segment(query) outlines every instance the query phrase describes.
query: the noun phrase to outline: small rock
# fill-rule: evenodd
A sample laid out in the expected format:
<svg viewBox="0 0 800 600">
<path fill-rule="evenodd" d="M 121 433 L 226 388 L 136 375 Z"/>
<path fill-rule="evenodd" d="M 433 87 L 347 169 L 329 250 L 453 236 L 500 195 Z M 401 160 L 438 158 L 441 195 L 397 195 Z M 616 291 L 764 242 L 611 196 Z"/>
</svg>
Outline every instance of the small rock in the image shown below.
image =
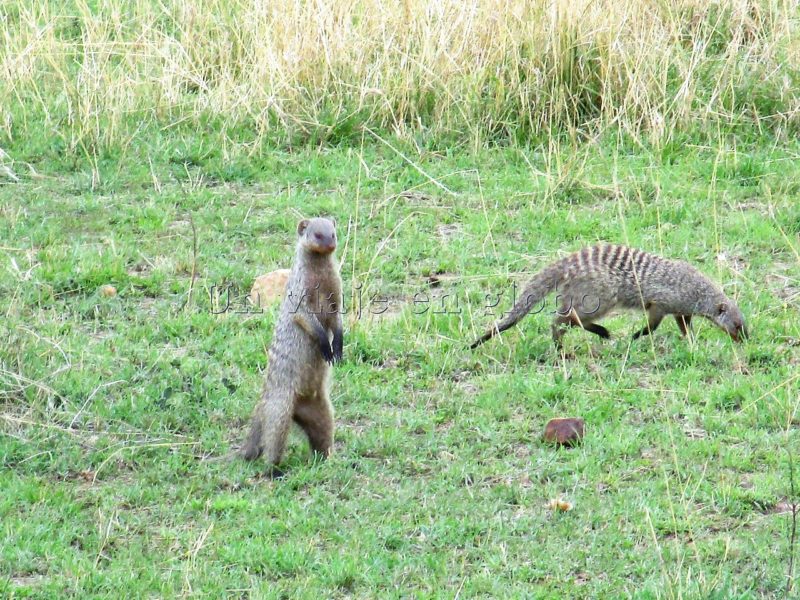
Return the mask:
<svg viewBox="0 0 800 600">
<path fill-rule="evenodd" d="M 546 507 L 555 512 L 567 512 L 573 509 L 573 504 L 565 500 L 559 498 L 557 499 L 551 499 L 546 506 Z"/>
<path fill-rule="evenodd" d="M 109 298 L 117 296 L 117 290 L 114 286 L 109 284 L 105 284 L 99 288 L 99 292 L 101 296 Z"/>
<path fill-rule="evenodd" d="M 290 269 L 279 269 L 274 271 L 260 276 L 256 278 L 250 292 L 250 300 L 253 305 L 263 308 L 281 299 L 284 295 L 285 289 L 290 273 Z"/>
<path fill-rule="evenodd" d="M 554 418 L 549 421 L 545 428 L 543 436 L 544 441 L 566 446 L 573 446 L 580 442 L 584 435 L 584 420 L 581 418 Z"/>
</svg>

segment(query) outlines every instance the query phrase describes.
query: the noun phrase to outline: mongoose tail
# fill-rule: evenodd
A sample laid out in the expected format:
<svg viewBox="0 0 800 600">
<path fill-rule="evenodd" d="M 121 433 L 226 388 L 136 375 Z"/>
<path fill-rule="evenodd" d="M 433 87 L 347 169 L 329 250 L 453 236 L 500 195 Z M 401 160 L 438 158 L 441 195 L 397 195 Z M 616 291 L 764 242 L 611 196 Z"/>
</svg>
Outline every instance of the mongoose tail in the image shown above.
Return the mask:
<svg viewBox="0 0 800 600">
<path fill-rule="evenodd" d="M 253 416 L 251 426 L 249 432 L 245 441 L 239 449 L 237 453 L 242 459 L 250 461 L 259 458 L 263 453 L 264 448 L 261 444 L 264 429 L 263 416 L 258 413 Z"/>
<path fill-rule="evenodd" d="M 514 305 L 509 313 L 501 320 L 496 323 L 474 342 L 470 345 L 470 349 L 474 349 L 488 340 L 515 325 L 532 310 L 535 304 L 541 301 L 555 289 L 564 277 L 563 259 L 551 265 L 534 276 L 524 289 L 521 296 Z"/>
</svg>

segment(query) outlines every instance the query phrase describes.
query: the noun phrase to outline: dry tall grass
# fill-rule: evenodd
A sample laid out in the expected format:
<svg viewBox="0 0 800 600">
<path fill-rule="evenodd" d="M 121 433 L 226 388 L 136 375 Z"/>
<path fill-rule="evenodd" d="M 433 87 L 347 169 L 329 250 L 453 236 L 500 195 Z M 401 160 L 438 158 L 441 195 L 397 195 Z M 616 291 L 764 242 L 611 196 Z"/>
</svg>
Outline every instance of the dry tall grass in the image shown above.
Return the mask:
<svg viewBox="0 0 800 600">
<path fill-rule="evenodd" d="M 0 130 L 6 136 L 25 136 L 29 127 L 46 127 L 72 147 L 100 148 L 128 142 L 145 128 L 186 122 L 225 129 L 245 126 L 254 141 L 318 135 L 335 139 L 352 134 L 360 124 L 401 132 L 418 131 L 479 139 L 533 135 L 550 130 L 609 124 L 659 141 L 673 129 L 692 124 L 746 119 L 771 125 L 794 124 L 798 117 L 798 0 L 404 0 L 398 3 L 373 0 L 127 0 L 55 2 L 10 0 L 0 3 Z"/>
</svg>

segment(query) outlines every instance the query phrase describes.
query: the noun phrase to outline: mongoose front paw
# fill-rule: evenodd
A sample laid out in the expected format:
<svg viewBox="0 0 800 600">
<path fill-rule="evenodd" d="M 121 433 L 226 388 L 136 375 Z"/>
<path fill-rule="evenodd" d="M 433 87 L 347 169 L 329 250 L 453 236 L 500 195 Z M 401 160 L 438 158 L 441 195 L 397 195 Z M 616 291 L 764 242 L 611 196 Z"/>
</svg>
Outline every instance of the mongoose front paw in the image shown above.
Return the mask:
<svg viewBox="0 0 800 600">
<path fill-rule="evenodd" d="M 334 335 L 332 347 L 333 355 L 334 362 L 341 362 L 343 359 L 343 337 L 340 333 Z"/>
<path fill-rule="evenodd" d="M 326 342 L 327 343 L 321 343 L 320 346 L 321 353 L 325 361 L 332 365 L 334 361 L 335 356 L 330 344 Z"/>
</svg>

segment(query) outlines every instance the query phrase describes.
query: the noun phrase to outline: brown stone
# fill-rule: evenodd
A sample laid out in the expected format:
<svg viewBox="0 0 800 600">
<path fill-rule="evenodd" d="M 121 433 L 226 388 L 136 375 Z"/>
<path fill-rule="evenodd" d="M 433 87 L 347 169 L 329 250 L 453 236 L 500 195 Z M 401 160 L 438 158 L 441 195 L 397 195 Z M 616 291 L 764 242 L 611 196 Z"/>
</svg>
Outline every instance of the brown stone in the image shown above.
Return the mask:
<svg viewBox="0 0 800 600">
<path fill-rule="evenodd" d="M 551 499 L 548 503 L 546 507 L 555 512 L 566 512 L 571 511 L 574 507 L 572 503 L 560 498 L 555 499 Z"/>
<path fill-rule="evenodd" d="M 109 284 L 105 284 L 100 287 L 99 290 L 100 295 L 105 297 L 109 297 L 109 298 L 117 296 L 117 290 L 114 286 Z"/>
<path fill-rule="evenodd" d="M 579 443 L 582 439 L 584 435 L 585 424 L 583 418 L 554 418 L 549 421 L 545 428 L 543 436 L 544 441 L 564 446 L 573 446 Z"/>
<path fill-rule="evenodd" d="M 250 292 L 250 300 L 253 305 L 264 308 L 277 301 L 283 297 L 290 272 L 290 269 L 279 269 L 260 276 L 256 278 Z"/>
</svg>

